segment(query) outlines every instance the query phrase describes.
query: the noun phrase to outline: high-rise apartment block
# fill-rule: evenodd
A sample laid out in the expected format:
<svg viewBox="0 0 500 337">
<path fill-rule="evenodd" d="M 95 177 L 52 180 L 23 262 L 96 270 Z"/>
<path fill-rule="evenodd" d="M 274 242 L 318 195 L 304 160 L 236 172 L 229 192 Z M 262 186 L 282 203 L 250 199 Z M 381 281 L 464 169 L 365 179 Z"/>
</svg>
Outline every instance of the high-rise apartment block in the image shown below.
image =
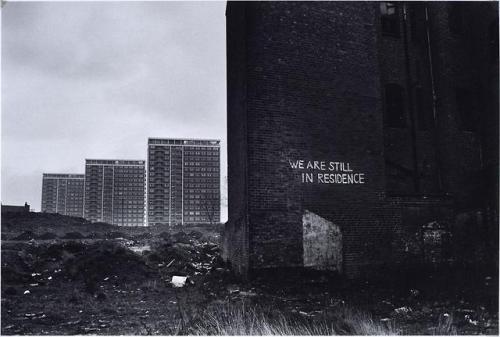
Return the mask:
<svg viewBox="0 0 500 337">
<path fill-rule="evenodd" d="M 148 143 L 148 174 L 147 213 L 148 225 L 176 225 L 208 223 L 220 223 L 220 140 L 167 139 L 149 138 Z"/>
<path fill-rule="evenodd" d="M 102 160 L 86 159 L 85 172 L 85 196 L 84 217 L 89 220 L 95 222 L 99 221 L 122 226 L 144 226 L 144 220 L 145 176 L 145 161 L 141 160 Z"/>
<path fill-rule="evenodd" d="M 42 192 L 42 197 L 41 208 L 42 212 L 53 213 L 58 213 L 64 215 L 82 217 L 83 215 L 84 193 L 84 182 L 85 176 L 82 174 L 55 174 L 43 173 Z"/>
</svg>

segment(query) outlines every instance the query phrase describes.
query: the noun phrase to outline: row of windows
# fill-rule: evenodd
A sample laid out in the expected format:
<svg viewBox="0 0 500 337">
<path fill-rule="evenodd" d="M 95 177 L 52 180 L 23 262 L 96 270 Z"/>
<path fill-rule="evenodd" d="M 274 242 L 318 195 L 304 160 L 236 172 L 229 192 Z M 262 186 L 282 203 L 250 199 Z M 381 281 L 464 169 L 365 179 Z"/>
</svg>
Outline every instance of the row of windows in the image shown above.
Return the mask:
<svg viewBox="0 0 500 337">
<path fill-rule="evenodd" d="M 217 161 L 195 161 L 197 162 L 191 161 L 187 161 L 183 164 L 186 166 L 219 166 L 219 162 Z"/>
<path fill-rule="evenodd" d="M 204 173 L 201 172 L 196 174 L 194 173 L 185 174 L 187 175 L 185 176 L 192 177 L 216 177 L 220 176 L 216 173 Z M 151 180 L 152 179 L 158 180 L 158 178 L 165 177 L 170 177 L 170 175 L 168 174 L 159 174 L 151 173 L 150 176 Z M 172 179 L 173 182 L 175 177 L 175 175 Z M 216 170 L 217 172 L 219 171 L 217 170 Z M 181 181 L 180 179 L 179 182 Z"/>
<path fill-rule="evenodd" d="M 195 167 L 197 168 L 187 168 L 186 171 L 191 172 L 219 172 L 219 168 L 218 167 L 210 168 L 201 168 Z M 195 176 L 195 173 L 189 173 L 190 176 Z"/>
</svg>

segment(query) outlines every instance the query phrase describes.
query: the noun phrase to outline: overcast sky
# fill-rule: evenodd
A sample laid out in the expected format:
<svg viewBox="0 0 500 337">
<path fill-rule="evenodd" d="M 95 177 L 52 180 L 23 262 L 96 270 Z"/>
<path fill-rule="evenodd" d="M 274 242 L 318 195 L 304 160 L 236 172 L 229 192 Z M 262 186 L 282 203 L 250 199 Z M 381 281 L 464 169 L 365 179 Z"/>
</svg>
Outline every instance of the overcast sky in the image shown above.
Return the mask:
<svg viewBox="0 0 500 337">
<path fill-rule="evenodd" d="M 222 181 L 227 174 L 226 159 L 225 15 L 225 2 L 8 2 L 2 9 L 2 65 L 1 82 L 2 110 L 1 143 L 2 157 L 1 188 L 3 204 L 23 204 L 26 200 L 36 211 L 40 211 L 42 173 L 84 173 L 84 158 L 145 159 L 147 137 L 160 137 L 213 138 L 222 140 Z"/>
</svg>

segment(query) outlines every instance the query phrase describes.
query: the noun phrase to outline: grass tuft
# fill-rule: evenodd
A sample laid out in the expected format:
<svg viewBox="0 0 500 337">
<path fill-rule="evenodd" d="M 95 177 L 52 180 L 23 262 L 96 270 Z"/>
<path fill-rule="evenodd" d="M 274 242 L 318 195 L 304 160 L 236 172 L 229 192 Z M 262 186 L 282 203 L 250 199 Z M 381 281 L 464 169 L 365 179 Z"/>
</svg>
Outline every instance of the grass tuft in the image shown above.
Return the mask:
<svg viewBox="0 0 500 337">
<path fill-rule="evenodd" d="M 247 304 L 241 303 L 225 303 L 210 306 L 201 317 L 191 323 L 182 333 L 192 335 L 295 335 L 335 335 L 339 334 L 360 335 L 395 335 L 399 333 L 395 328 L 373 320 L 369 314 L 358 312 L 350 308 L 343 306 L 323 317 L 306 319 L 297 315 L 286 315 L 280 311 Z"/>
</svg>

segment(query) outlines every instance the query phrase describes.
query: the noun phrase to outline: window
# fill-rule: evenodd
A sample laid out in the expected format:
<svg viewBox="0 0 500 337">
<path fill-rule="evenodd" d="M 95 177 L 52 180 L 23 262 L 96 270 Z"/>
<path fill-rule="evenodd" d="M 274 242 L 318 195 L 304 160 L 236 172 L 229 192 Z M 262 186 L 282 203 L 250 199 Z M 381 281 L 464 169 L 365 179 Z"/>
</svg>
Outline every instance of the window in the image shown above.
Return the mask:
<svg viewBox="0 0 500 337">
<path fill-rule="evenodd" d="M 405 127 L 406 125 L 404 107 L 403 94 L 403 90 L 401 86 L 397 84 L 385 84 L 385 112 L 384 121 L 387 126 L 392 127 Z"/>
<path fill-rule="evenodd" d="M 456 88 L 455 92 L 456 96 L 456 109 L 459 121 L 460 129 L 464 131 L 477 131 L 479 117 L 478 112 L 476 108 L 476 101 L 475 94 L 471 90 L 463 88 Z"/>
<path fill-rule="evenodd" d="M 381 2 L 380 5 L 381 20 L 382 28 L 382 32 L 384 35 L 388 35 L 396 37 L 399 37 L 400 33 L 399 14 L 398 8 L 396 3 L 392 2 Z"/>
<path fill-rule="evenodd" d="M 457 34 L 463 34 L 465 26 L 464 21 L 464 4 L 460 2 L 450 2 L 448 12 L 448 16 L 449 28 L 452 33 Z"/>
</svg>

